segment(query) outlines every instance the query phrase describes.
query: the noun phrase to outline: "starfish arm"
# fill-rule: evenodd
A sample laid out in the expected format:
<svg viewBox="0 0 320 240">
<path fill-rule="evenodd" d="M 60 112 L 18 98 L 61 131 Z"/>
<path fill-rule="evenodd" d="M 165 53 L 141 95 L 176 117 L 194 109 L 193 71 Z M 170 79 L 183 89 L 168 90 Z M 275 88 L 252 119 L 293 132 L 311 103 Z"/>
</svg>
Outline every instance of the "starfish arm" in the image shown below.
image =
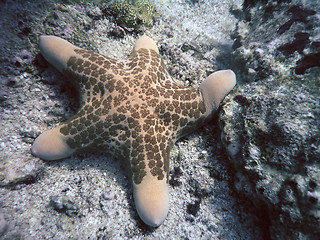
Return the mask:
<svg viewBox="0 0 320 240">
<path fill-rule="evenodd" d="M 167 215 L 169 208 L 169 188 L 165 178 L 161 180 L 159 180 L 155 177 L 148 174 L 147 175 L 140 184 L 135 184 L 133 181 L 133 193 L 135 205 L 138 213 L 140 217 L 144 222 L 150 226 L 155 227 L 159 226 L 165 219 Z"/>
<path fill-rule="evenodd" d="M 153 50 L 158 54 L 159 54 L 159 50 L 156 44 L 152 39 L 145 35 L 141 36 L 136 42 L 132 51 L 131 56 L 134 55 L 134 52 L 138 51 L 138 50 L 143 48 L 144 49 L 148 49 Z"/>
<path fill-rule="evenodd" d="M 46 35 L 42 35 L 41 37 L 40 35 L 39 45 L 41 54 L 43 55 L 45 59 L 57 69 L 61 72 L 65 69 L 67 69 L 67 63 L 70 58 L 70 57 L 74 55 L 74 50 L 79 48 L 73 45 L 67 41 L 58 37 L 54 36 Z"/>
<path fill-rule="evenodd" d="M 70 156 L 75 150 L 73 149 L 66 143 L 67 137 L 62 134 L 61 135 L 60 128 L 62 127 L 56 127 L 56 128 L 46 131 L 39 136 L 37 138 L 33 144 L 31 151 L 33 155 L 45 160 L 55 160 L 64 158 Z"/>
<path fill-rule="evenodd" d="M 45 59 L 66 76 L 79 90 L 81 99 L 81 106 L 89 102 L 94 97 L 98 98 L 103 97 L 105 93 L 111 93 L 114 88 L 115 79 L 122 73 L 118 70 L 125 66 L 126 61 L 117 61 L 91 51 L 85 50 L 75 46 L 67 41 L 58 37 L 44 35 L 40 37 L 40 50 Z"/>
<path fill-rule="evenodd" d="M 57 127 L 53 129 L 46 131 L 37 137 L 32 147 L 32 154 L 45 160 L 55 160 L 64 158 L 69 156 L 73 153 L 77 152 L 81 150 L 94 149 L 99 147 L 103 147 L 103 142 L 101 135 L 104 130 L 104 124 L 98 117 L 91 114 L 92 108 L 91 106 L 86 105 L 79 110 L 78 113 L 68 120 Z"/>
<path fill-rule="evenodd" d="M 159 226 L 165 219 L 167 215 L 169 207 L 169 189 L 168 185 L 169 169 L 169 156 L 171 145 L 167 147 L 164 141 L 159 141 L 162 143 L 157 143 L 153 140 L 154 136 L 148 137 L 146 133 L 145 139 L 150 139 L 150 141 L 142 141 L 142 144 L 136 147 L 136 142 L 133 142 L 133 148 L 130 153 L 130 162 L 132 175 L 133 193 L 135 204 L 138 213 L 141 219 L 147 224 L 154 227 Z"/>
<path fill-rule="evenodd" d="M 206 110 L 211 112 L 212 111 L 216 111 L 218 108 L 220 103 L 224 98 L 232 89 L 235 86 L 236 82 L 236 77 L 233 71 L 231 70 L 222 70 L 213 73 L 207 77 L 207 79 L 202 82 L 199 87 L 199 89 L 202 95 L 203 101 L 205 104 Z"/>
</svg>

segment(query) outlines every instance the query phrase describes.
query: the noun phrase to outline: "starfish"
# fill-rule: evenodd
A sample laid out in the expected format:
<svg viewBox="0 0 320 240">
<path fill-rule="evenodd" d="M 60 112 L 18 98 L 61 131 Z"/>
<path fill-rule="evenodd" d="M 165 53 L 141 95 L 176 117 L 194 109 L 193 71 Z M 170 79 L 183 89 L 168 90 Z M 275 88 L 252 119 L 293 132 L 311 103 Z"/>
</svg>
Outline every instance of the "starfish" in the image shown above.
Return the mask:
<svg viewBox="0 0 320 240">
<path fill-rule="evenodd" d="M 59 37 L 42 35 L 39 44 L 41 53 L 45 59 L 61 72 L 76 86 L 80 94 L 80 107 L 78 111 L 72 118 L 52 129 L 44 132 L 34 142 L 31 150 L 33 155 L 45 160 L 55 160 L 65 158 L 72 154 L 90 151 L 108 151 L 118 158 L 123 160 L 128 167 L 132 183 L 134 200 L 137 211 L 141 219 L 147 224 L 154 227 L 159 226 L 166 218 L 169 208 L 169 189 L 168 184 L 170 151 L 175 141 L 209 121 L 218 108 L 221 101 L 236 84 L 235 74 L 230 70 L 218 71 L 210 75 L 200 84 L 199 88 L 190 88 L 181 86 L 173 82 L 164 65 L 155 42 L 150 38 L 144 35 L 138 39 L 128 60 L 116 60 L 77 47 Z"/>
</svg>

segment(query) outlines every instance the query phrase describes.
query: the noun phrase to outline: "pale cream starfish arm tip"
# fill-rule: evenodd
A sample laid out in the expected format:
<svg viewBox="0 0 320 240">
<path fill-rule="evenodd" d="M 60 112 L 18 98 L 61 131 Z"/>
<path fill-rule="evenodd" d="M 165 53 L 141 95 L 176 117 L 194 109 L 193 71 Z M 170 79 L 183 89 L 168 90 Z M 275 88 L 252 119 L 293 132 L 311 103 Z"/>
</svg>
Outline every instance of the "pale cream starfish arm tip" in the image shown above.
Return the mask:
<svg viewBox="0 0 320 240">
<path fill-rule="evenodd" d="M 145 35 L 143 35 L 137 40 L 134 46 L 133 51 L 137 51 L 142 48 L 147 49 L 151 49 L 155 51 L 159 54 L 159 50 L 154 40 L 149 37 Z"/>
<path fill-rule="evenodd" d="M 33 144 L 32 147 L 31 151 L 33 155 L 37 156 L 42 159 L 47 160 L 55 160 L 64 158 L 69 156 L 75 151 L 69 147 L 66 143 L 65 140 L 66 136 L 65 138 L 59 131 L 59 127 L 52 129 L 44 132 L 38 137 L 37 138 Z"/>
<path fill-rule="evenodd" d="M 146 181 L 143 181 L 140 185 L 133 184 L 133 192 L 135 205 L 138 213 L 140 217 L 144 222 L 150 226 L 155 227 L 159 226 L 165 219 L 167 215 L 169 208 L 169 189 L 165 179 L 160 181 L 156 180 L 150 176 L 146 176 Z"/>
<path fill-rule="evenodd" d="M 200 84 L 199 88 L 203 98 L 207 110 L 210 111 L 216 110 L 219 106 L 220 103 L 228 93 L 232 90 L 236 83 L 236 77 L 235 73 L 231 70 L 221 70 L 216 72 L 215 72 L 210 75 Z"/>
<path fill-rule="evenodd" d="M 80 49 L 67 41 L 61 38 L 54 36 L 47 35 L 43 35 L 41 36 L 40 37 L 39 46 L 41 54 L 43 55 L 45 59 L 61 72 L 62 70 L 67 68 L 67 63 L 70 57 L 70 56 L 74 55 L 74 49 Z"/>
</svg>

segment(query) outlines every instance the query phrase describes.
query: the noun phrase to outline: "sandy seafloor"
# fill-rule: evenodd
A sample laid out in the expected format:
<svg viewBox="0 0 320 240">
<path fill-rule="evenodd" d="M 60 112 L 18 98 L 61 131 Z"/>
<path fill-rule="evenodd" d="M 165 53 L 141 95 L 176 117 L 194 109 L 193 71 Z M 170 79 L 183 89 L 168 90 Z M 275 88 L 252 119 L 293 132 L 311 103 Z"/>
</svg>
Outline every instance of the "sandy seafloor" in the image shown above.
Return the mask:
<svg viewBox="0 0 320 240">
<path fill-rule="evenodd" d="M 171 152 L 171 177 L 178 182 L 177 186 L 170 185 L 170 211 L 164 223 L 158 228 L 149 228 L 139 219 L 134 206 L 130 185 L 119 162 L 107 153 L 92 153 L 77 155 L 57 162 L 45 162 L 31 155 L 30 149 L 35 138 L 40 133 L 73 115 L 76 110 L 76 98 L 66 90 L 65 78 L 50 66 L 39 69 L 34 66 L 34 60 L 39 50 L 37 45 L 21 33 L 21 24 L 39 21 L 31 31 L 33 35 L 39 36 L 45 28 L 41 25 L 41 11 L 50 11 L 43 6 L 37 10 L 36 4 L 23 1 L 0 1 L 0 7 L 1 76 L 2 98 L 1 102 L 0 153 L 2 186 L 0 190 L 0 238 L 7 239 L 263 239 L 265 236 L 263 216 L 256 212 L 249 200 L 238 195 L 234 189 L 232 179 L 235 173 L 228 161 L 220 142 L 220 134 L 216 119 L 177 142 Z M 156 41 L 159 47 L 163 47 L 163 57 L 169 71 L 174 77 L 188 85 L 197 86 L 211 72 L 217 69 L 228 68 L 228 58 L 216 61 L 218 55 L 228 56 L 233 42 L 231 35 L 235 27 L 237 20 L 230 10 L 241 10 L 242 0 L 228 1 L 209 0 L 208 1 L 171 1 L 155 1 L 160 16 L 153 27 L 147 29 L 145 33 Z M 102 17 L 97 20 L 92 28 L 82 29 L 96 46 L 99 53 L 118 59 L 126 58 L 130 52 L 137 37 L 135 34 L 128 34 L 123 38 L 110 37 L 108 33 L 111 23 L 107 18 Z M 50 202 L 53 196 L 59 199 L 69 199 L 76 210 L 74 215 L 56 211 Z M 203 55 L 202 59 L 195 58 L 192 51 L 184 52 L 180 49 L 183 44 L 194 45 Z M 20 65 L 16 63 L 16 59 L 25 50 L 31 54 L 31 60 Z M 82 7 L 72 5 L 67 8 L 77 12 Z M 198 75 L 190 80 L 189 75 L 194 73 Z M 80 17 L 74 21 L 84 20 Z"/>
</svg>

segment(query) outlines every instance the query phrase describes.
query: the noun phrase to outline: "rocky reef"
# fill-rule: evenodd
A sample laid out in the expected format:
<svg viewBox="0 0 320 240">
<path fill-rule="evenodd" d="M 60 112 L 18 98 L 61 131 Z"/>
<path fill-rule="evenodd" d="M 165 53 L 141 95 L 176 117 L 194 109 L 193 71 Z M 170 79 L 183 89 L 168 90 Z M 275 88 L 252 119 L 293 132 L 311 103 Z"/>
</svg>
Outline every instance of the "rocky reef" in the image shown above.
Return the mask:
<svg viewBox="0 0 320 240">
<path fill-rule="evenodd" d="M 320 233 L 320 78 L 319 37 L 320 25 L 319 19 L 320 5 L 315 1 L 244 1 L 241 18 L 234 34 L 236 40 L 233 46 L 234 50 L 234 67 L 241 79 L 238 90 L 227 100 L 220 115 L 220 126 L 222 130 L 222 141 L 228 152 L 229 158 L 236 168 L 235 186 L 239 192 L 249 197 L 262 212 L 264 220 L 270 223 L 270 238 L 275 239 L 316 239 Z"/>
</svg>

